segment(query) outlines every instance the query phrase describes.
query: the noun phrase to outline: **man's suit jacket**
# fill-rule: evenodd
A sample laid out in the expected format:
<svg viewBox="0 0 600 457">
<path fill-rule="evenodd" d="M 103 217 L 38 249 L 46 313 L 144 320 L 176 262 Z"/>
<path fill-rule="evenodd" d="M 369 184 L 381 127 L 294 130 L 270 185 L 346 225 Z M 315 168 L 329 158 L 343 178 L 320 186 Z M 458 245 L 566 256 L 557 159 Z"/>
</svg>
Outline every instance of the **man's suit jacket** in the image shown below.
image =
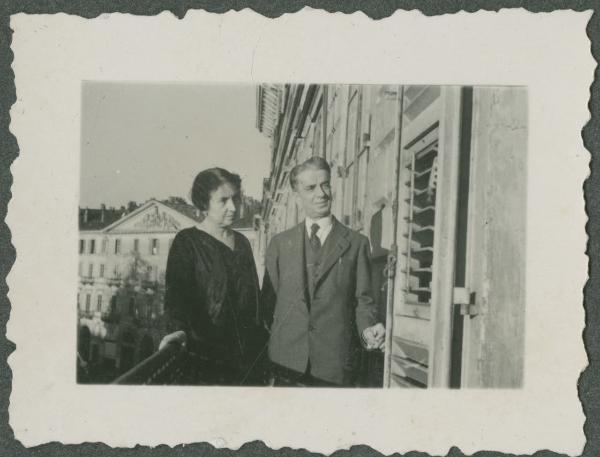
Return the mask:
<svg viewBox="0 0 600 457">
<path fill-rule="evenodd" d="M 274 236 L 268 247 L 266 257 L 266 268 L 262 296 L 265 322 L 270 326 L 269 355 L 271 361 L 300 373 L 304 373 L 310 358 L 311 375 L 321 380 L 341 385 L 350 385 L 355 375 L 360 354 L 360 336 L 364 329 L 376 323 L 376 307 L 372 298 L 369 242 L 366 237 L 344 226 L 334 218 L 332 228 L 322 248 L 321 261 L 316 274 L 314 291 L 311 297 L 307 282 L 304 256 L 305 222 Z"/>
</svg>

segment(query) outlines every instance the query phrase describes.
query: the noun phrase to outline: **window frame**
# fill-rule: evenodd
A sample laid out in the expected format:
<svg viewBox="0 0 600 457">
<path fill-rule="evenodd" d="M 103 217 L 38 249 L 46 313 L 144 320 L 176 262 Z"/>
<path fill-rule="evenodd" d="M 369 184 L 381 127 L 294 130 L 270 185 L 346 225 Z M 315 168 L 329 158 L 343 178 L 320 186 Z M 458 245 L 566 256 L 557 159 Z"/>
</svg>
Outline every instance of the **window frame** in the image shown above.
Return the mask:
<svg viewBox="0 0 600 457">
<path fill-rule="evenodd" d="M 355 222 L 356 200 L 357 168 L 355 165 L 358 161 L 360 141 L 361 112 L 362 104 L 362 88 L 355 86 L 349 86 L 349 96 L 347 104 L 346 129 L 344 159 L 344 202 L 342 206 L 342 213 L 344 221 L 347 225 L 353 226 Z M 352 149 L 352 153 L 350 156 L 350 143 L 349 141 L 350 135 L 353 135 Z M 356 114 L 353 120 L 354 127 L 351 124 L 351 113 L 354 109 Z M 356 107 L 350 106 L 356 101 Z"/>
</svg>

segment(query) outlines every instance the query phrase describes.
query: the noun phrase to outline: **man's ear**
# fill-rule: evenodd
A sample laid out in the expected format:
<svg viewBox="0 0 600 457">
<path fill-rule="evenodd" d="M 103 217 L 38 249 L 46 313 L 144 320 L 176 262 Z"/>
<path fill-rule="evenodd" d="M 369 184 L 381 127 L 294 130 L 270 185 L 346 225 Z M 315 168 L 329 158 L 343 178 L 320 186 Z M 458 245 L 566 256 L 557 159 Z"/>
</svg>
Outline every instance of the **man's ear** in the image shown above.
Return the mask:
<svg viewBox="0 0 600 457">
<path fill-rule="evenodd" d="M 301 201 L 300 195 L 297 191 L 296 189 L 292 188 L 292 195 L 295 200 L 295 202 L 299 205 L 303 204 L 302 203 L 302 199 Z"/>
</svg>

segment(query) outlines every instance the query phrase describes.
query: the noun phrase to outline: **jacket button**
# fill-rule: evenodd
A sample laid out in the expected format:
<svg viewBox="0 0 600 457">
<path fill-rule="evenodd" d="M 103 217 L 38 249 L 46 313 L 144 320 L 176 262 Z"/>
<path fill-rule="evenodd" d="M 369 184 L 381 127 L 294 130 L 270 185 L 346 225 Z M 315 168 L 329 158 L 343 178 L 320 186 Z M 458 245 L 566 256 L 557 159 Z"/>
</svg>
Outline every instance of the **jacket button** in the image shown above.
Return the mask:
<svg viewBox="0 0 600 457">
<path fill-rule="evenodd" d="M 309 331 L 311 331 L 311 332 L 315 330 L 315 327 L 313 325 L 309 325 Z"/>
</svg>

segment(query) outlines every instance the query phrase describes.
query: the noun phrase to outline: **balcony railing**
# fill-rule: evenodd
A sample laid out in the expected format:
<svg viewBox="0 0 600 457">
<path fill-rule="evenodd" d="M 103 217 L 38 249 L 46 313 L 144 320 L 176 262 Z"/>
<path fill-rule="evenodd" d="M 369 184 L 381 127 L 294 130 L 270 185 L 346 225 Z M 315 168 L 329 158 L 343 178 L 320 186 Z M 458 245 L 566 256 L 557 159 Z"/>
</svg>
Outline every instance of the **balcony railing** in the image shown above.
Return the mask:
<svg viewBox="0 0 600 457">
<path fill-rule="evenodd" d="M 122 285 L 123 279 L 120 277 L 112 276 L 114 277 L 107 278 L 107 281 L 106 281 L 109 286 L 116 286 L 118 287 Z"/>
<path fill-rule="evenodd" d="M 89 310 L 80 310 L 79 313 L 79 317 L 89 319 L 93 319 L 95 314 L 93 311 Z"/>
<path fill-rule="evenodd" d="M 130 370 L 115 380 L 112 384 L 135 384 L 139 385 L 150 384 L 178 384 L 183 383 L 185 374 L 185 369 L 188 356 L 186 349 L 177 343 L 171 343 L 141 362 Z"/>
<path fill-rule="evenodd" d="M 81 279 L 81 283 L 84 284 L 94 284 L 95 280 L 96 279 L 92 276 L 82 276 Z"/>
</svg>

